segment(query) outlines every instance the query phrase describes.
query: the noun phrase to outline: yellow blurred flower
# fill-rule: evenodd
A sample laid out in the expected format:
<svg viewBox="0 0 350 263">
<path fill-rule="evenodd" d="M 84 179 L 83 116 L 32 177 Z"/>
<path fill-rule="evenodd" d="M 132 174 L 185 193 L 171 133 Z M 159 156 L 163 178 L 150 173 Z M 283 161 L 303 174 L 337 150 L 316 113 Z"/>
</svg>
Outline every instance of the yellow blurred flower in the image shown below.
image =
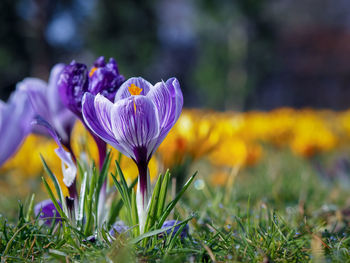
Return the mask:
<svg viewBox="0 0 350 263">
<path fill-rule="evenodd" d="M 311 157 L 318 153 L 331 150 L 336 146 L 337 142 L 337 137 L 322 118 L 314 112 L 309 110 L 305 110 L 300 112 L 295 125 L 294 130 L 294 137 L 291 142 L 291 147 L 293 152 L 304 157 Z"/>
<path fill-rule="evenodd" d="M 211 163 L 217 166 L 222 166 L 231 167 L 238 166 L 240 167 L 248 165 L 252 165 L 256 163 L 260 158 L 262 153 L 262 149 L 260 145 L 255 143 L 250 142 L 246 142 L 246 141 L 240 138 L 236 138 L 232 137 L 234 138 L 229 138 L 224 141 L 217 147 L 213 151 L 209 156 Z"/>
<path fill-rule="evenodd" d="M 28 183 L 27 178 L 34 178 L 43 175 L 43 165 L 41 160 L 40 155 L 41 154 L 52 171 L 57 177 L 63 187 L 62 189 L 66 195 L 67 190 L 63 183 L 63 176 L 61 170 L 61 162 L 59 158 L 54 151 L 58 147 L 56 143 L 52 140 L 44 136 L 36 135 L 29 135 L 26 139 L 21 147 L 15 156 L 8 160 L 5 164 L 1 169 L 1 172 L 6 173 L 13 175 L 11 179 L 19 186 Z M 51 180 L 48 180 L 49 184 L 52 184 Z M 27 189 L 25 186 L 23 190 Z"/>
<path fill-rule="evenodd" d="M 181 164 L 185 157 L 189 157 L 193 160 L 201 158 L 213 150 L 218 143 L 219 139 L 219 135 L 216 129 L 215 117 L 214 113 L 197 110 L 184 110 L 179 119 L 173 128 L 160 146 L 158 150 L 159 155 L 165 169 Z"/>
</svg>

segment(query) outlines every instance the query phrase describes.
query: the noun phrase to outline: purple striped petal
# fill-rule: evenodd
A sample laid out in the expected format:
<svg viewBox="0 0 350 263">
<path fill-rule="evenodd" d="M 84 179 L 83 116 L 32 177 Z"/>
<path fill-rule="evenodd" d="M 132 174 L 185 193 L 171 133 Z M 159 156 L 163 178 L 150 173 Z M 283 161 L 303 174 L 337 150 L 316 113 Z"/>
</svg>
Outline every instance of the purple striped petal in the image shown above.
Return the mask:
<svg viewBox="0 0 350 263">
<path fill-rule="evenodd" d="M 153 101 L 156 106 L 159 118 L 160 126 L 159 139 L 158 137 L 157 143 L 154 150 L 155 151 L 156 149 L 164 139 L 170 130 L 174 125 L 178 119 L 182 110 L 183 102 L 183 98 L 179 83 L 176 78 L 170 78 L 166 83 L 162 82 L 157 83 L 150 91 L 146 96 Z"/>
<path fill-rule="evenodd" d="M 155 106 L 150 99 L 144 96 L 133 96 L 119 101 L 117 101 L 113 106 L 111 119 L 113 133 L 121 148 L 115 147 L 121 152 L 137 161 L 139 159 L 136 153 L 138 149 L 147 149 L 147 159 L 152 152 L 148 149 L 153 149 L 159 132 L 159 121 Z"/>
<path fill-rule="evenodd" d="M 84 98 L 83 96 L 82 111 L 84 120 L 89 129 L 102 139 L 114 147 L 119 143 L 116 140 L 112 131 L 111 122 L 111 110 L 113 105 L 110 101 L 99 94 L 95 96 L 90 93 L 85 93 Z"/>
<path fill-rule="evenodd" d="M 119 100 L 127 98 L 131 96 L 132 96 L 129 91 L 129 87 L 133 84 L 142 89 L 140 95 L 146 95 L 152 87 L 152 84 L 140 77 L 134 77 L 127 80 L 121 85 L 116 94 L 114 102 L 115 101 L 116 102 Z"/>
</svg>

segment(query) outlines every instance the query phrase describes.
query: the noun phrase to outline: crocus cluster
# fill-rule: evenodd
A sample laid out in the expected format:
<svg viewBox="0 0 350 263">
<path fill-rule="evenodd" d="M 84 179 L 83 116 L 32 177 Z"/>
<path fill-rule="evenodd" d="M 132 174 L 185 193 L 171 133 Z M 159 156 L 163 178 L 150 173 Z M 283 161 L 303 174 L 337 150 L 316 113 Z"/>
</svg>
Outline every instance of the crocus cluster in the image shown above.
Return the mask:
<svg viewBox="0 0 350 263">
<path fill-rule="evenodd" d="M 6 148 L 7 152 L 0 156 L 0 163 L 4 162 L 16 149 L 30 129 L 30 122 L 38 125 L 32 130 L 50 135 L 55 139 L 58 146 L 56 153 L 62 161 L 63 181 L 68 188 L 70 197 L 64 198 L 60 196 L 62 210 L 66 211 L 71 206 L 76 209 L 80 200 L 75 186 L 77 169 L 75 156 L 70 145 L 71 133 L 76 118 L 81 120 L 93 136 L 99 149 L 101 170 L 106 156 L 106 144 L 110 144 L 120 152 L 129 157 L 136 163 L 139 175 L 136 198 L 139 227 L 143 234 L 151 196 L 150 179 L 148 165 L 152 156 L 180 116 L 183 104 L 183 97 L 178 80 L 174 78 L 159 82 L 153 85 L 141 77 L 134 77 L 126 80 L 119 72 L 116 62 L 112 57 L 107 64 L 104 57 L 99 57 L 92 67 L 89 71 L 86 65 L 73 61 L 69 65 L 57 64 L 52 70 L 48 83 L 36 78 L 27 78 L 18 84 L 18 90 L 10 99 L 8 104 L 1 104 L 0 134 L 2 139 L 8 139 L 3 142 L 2 149 Z M 57 215 L 52 202 L 46 201 L 36 205 L 36 213 L 41 217 Z M 99 198 L 98 202 L 105 206 L 105 188 Z"/>
</svg>

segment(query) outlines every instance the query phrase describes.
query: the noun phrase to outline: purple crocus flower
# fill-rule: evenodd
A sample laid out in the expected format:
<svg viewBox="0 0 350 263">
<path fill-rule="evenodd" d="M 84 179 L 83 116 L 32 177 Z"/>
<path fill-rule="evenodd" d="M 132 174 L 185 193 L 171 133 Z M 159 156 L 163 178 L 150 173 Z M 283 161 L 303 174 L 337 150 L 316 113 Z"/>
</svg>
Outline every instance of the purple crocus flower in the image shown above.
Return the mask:
<svg viewBox="0 0 350 263">
<path fill-rule="evenodd" d="M 116 61 L 112 58 L 106 64 L 104 57 L 99 57 L 95 62 L 93 67 L 88 71 L 87 66 L 83 64 L 74 61 L 63 69 L 63 71 L 59 80 L 59 92 L 63 102 L 80 120 L 84 122 L 82 115 L 82 100 L 83 96 L 87 91 L 94 95 L 101 94 L 110 100 L 113 100 L 118 89 L 125 79 L 119 72 Z M 92 132 L 91 132 L 95 140 L 99 151 L 100 167 L 101 169 L 106 156 L 106 143 Z"/>
<path fill-rule="evenodd" d="M 150 189 L 148 164 L 153 154 L 164 139 L 179 117 L 183 106 L 183 98 L 179 83 L 176 78 L 172 78 L 164 82 L 158 82 L 154 86 L 142 78 L 131 78 L 124 82 L 117 92 L 113 103 L 103 96 L 99 94 L 95 96 L 89 92 L 85 94 L 83 100 L 83 116 L 86 123 L 98 136 L 124 154 L 133 159 L 137 166 L 139 172 L 137 194 L 137 202 L 141 234 L 143 232 L 144 224 L 146 219 L 150 196 Z"/>
<path fill-rule="evenodd" d="M 31 123 L 34 113 L 30 104 L 27 93 L 18 89 L 12 93 L 8 102 L 6 103 L 0 100 L 0 142 L 1 146 L 0 155 L 0 166 L 4 164 L 4 162 L 14 154 L 21 144 L 26 136 L 30 133 L 31 129 Z"/>
<path fill-rule="evenodd" d="M 171 235 L 173 236 L 179 231 L 180 227 L 180 225 L 177 225 L 181 223 L 181 221 L 173 220 L 168 220 L 164 222 L 162 226 L 163 230 L 165 228 L 176 226 L 173 228 L 169 229 L 165 231 L 167 235 L 173 234 Z M 189 228 L 187 224 L 186 224 L 184 228 L 182 230 L 180 234 L 181 239 L 182 239 L 188 235 Z"/>
<path fill-rule="evenodd" d="M 95 95 L 99 93 L 111 101 L 113 101 L 116 93 L 118 89 L 122 84 L 125 80 L 124 76 L 120 74 L 116 62 L 112 57 L 106 65 L 104 58 L 105 57 L 101 57 L 96 60 L 94 67 L 90 70 L 89 77 L 89 89 L 88 87 L 89 92 Z"/>
<path fill-rule="evenodd" d="M 129 228 L 123 221 L 120 220 L 116 222 L 112 225 L 111 231 L 110 229 L 109 233 L 111 236 L 115 236 L 117 234 L 115 233 L 121 234 L 126 232 L 130 229 Z"/>
<path fill-rule="evenodd" d="M 62 144 L 68 148 L 71 152 L 70 139 L 71 134 L 76 118 L 63 104 L 59 97 L 58 86 L 58 79 L 65 65 L 63 64 L 57 64 L 52 68 L 48 83 L 38 78 L 25 78 L 22 82 L 18 83 L 18 88 L 26 91 L 29 97 L 35 113 L 51 124 L 62 140 Z M 42 133 L 42 130 L 38 131 Z"/>
<path fill-rule="evenodd" d="M 45 200 L 35 205 L 34 209 L 34 213 L 37 217 L 39 214 L 39 219 L 44 220 L 44 223 L 47 225 L 51 225 L 52 223 L 53 218 L 56 217 L 55 222 L 56 223 L 61 221 L 61 217 L 53 203 L 52 200 L 48 199 L 49 200 Z M 57 201 L 60 207 L 62 208 L 62 207 L 59 201 Z"/>
</svg>

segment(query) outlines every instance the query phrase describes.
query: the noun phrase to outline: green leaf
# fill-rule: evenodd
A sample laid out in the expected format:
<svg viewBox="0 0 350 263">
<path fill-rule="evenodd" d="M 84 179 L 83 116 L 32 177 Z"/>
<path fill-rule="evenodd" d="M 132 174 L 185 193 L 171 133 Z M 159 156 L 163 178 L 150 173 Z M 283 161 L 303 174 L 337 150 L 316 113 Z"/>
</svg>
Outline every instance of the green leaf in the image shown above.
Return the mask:
<svg viewBox="0 0 350 263">
<path fill-rule="evenodd" d="M 163 212 L 165 202 L 167 193 L 168 186 L 170 178 L 170 175 L 169 170 L 167 170 L 164 176 L 164 177 L 161 188 L 159 196 L 158 206 L 157 209 L 157 213 L 156 217 L 159 218 Z"/>
<path fill-rule="evenodd" d="M 31 215 L 33 212 L 34 204 L 35 194 L 33 193 L 31 197 L 27 212 L 26 216 L 25 218 L 27 222 L 29 220 Z"/>
<path fill-rule="evenodd" d="M 160 190 L 162 182 L 163 176 L 161 175 L 159 175 L 158 179 L 154 188 L 153 192 L 149 209 L 146 220 L 145 224 L 145 228 L 144 231 L 147 232 L 151 229 L 154 224 L 156 217 L 158 203 Z"/>
<path fill-rule="evenodd" d="M 68 210 L 66 204 L 62 190 L 58 181 L 56 177 L 52 172 L 50 168 L 48 166 L 42 155 L 40 153 L 40 157 L 43 163 L 44 167 L 44 169 L 51 179 L 54 184 L 57 195 L 62 206 L 62 208 L 66 215 L 67 213 L 68 215 Z"/>
<path fill-rule="evenodd" d="M 182 196 L 187 189 L 191 184 L 197 174 L 197 170 L 190 178 L 183 187 L 177 195 L 174 200 L 169 203 L 165 210 L 162 214 L 160 220 L 158 221 L 157 228 L 159 228 L 161 227 L 168 216 Z"/>
<path fill-rule="evenodd" d="M 178 237 L 182 232 L 186 225 L 189 220 L 185 221 L 184 221 L 178 224 L 181 225 L 177 232 L 173 235 L 173 231 L 175 230 L 175 226 L 173 229 L 172 233 L 170 235 L 170 241 L 166 247 L 167 247 L 167 251 L 169 251 L 174 247 L 175 243 L 178 238 Z"/>
<path fill-rule="evenodd" d="M 57 195 L 61 203 L 63 203 L 62 197 L 63 195 L 61 189 L 61 188 L 58 181 L 56 177 L 48 166 L 42 155 L 40 153 L 40 157 L 42 162 L 43 163 L 45 172 L 48 174 L 54 184 Z"/>
<path fill-rule="evenodd" d="M 116 161 L 115 160 L 117 172 L 120 178 L 121 183 L 123 186 L 123 188 L 127 190 L 128 188 L 127 183 L 123 174 L 120 166 L 118 162 Z"/>
<path fill-rule="evenodd" d="M 98 186 L 97 190 L 98 194 L 100 190 L 107 177 L 108 171 L 109 165 L 110 167 L 111 159 L 111 151 L 109 150 L 108 152 L 105 160 L 101 170 L 98 182 Z"/>
<path fill-rule="evenodd" d="M 115 199 L 113 203 L 112 203 L 109 220 L 107 225 L 110 226 L 114 223 L 116 219 L 119 214 L 120 211 L 123 206 L 123 200 L 122 198 L 116 201 Z M 130 195 L 132 190 L 133 189 L 137 182 L 137 177 L 131 184 L 129 187 L 128 191 Z"/>
<path fill-rule="evenodd" d="M 136 236 L 138 236 L 140 232 L 139 232 L 140 230 L 138 226 L 139 222 L 138 215 L 136 200 L 136 194 L 134 190 L 135 189 L 132 189 L 131 194 L 131 212 L 132 224 L 133 226 L 137 226 L 133 229 L 135 237 Z"/>
<path fill-rule="evenodd" d="M 127 217 L 129 222 L 127 223 L 132 224 L 133 224 L 132 213 L 132 209 L 130 197 L 128 189 L 125 190 L 123 186 L 118 182 L 115 176 L 111 173 L 112 178 L 115 185 L 120 194 L 127 211 Z"/>
<path fill-rule="evenodd" d="M 44 177 L 42 177 L 42 180 L 47 191 L 56 209 L 57 210 L 61 217 L 67 219 L 67 215 L 63 212 L 56 199 L 53 193 L 52 192 L 52 191 Z"/>
<path fill-rule="evenodd" d="M 171 226 L 164 228 L 160 228 L 156 230 L 151 231 L 143 234 L 129 241 L 131 244 L 135 244 L 139 242 L 145 238 L 146 238 L 166 232 L 166 231 L 176 227 L 184 224 L 191 220 L 194 217 L 191 217 L 173 226 Z"/>
</svg>

